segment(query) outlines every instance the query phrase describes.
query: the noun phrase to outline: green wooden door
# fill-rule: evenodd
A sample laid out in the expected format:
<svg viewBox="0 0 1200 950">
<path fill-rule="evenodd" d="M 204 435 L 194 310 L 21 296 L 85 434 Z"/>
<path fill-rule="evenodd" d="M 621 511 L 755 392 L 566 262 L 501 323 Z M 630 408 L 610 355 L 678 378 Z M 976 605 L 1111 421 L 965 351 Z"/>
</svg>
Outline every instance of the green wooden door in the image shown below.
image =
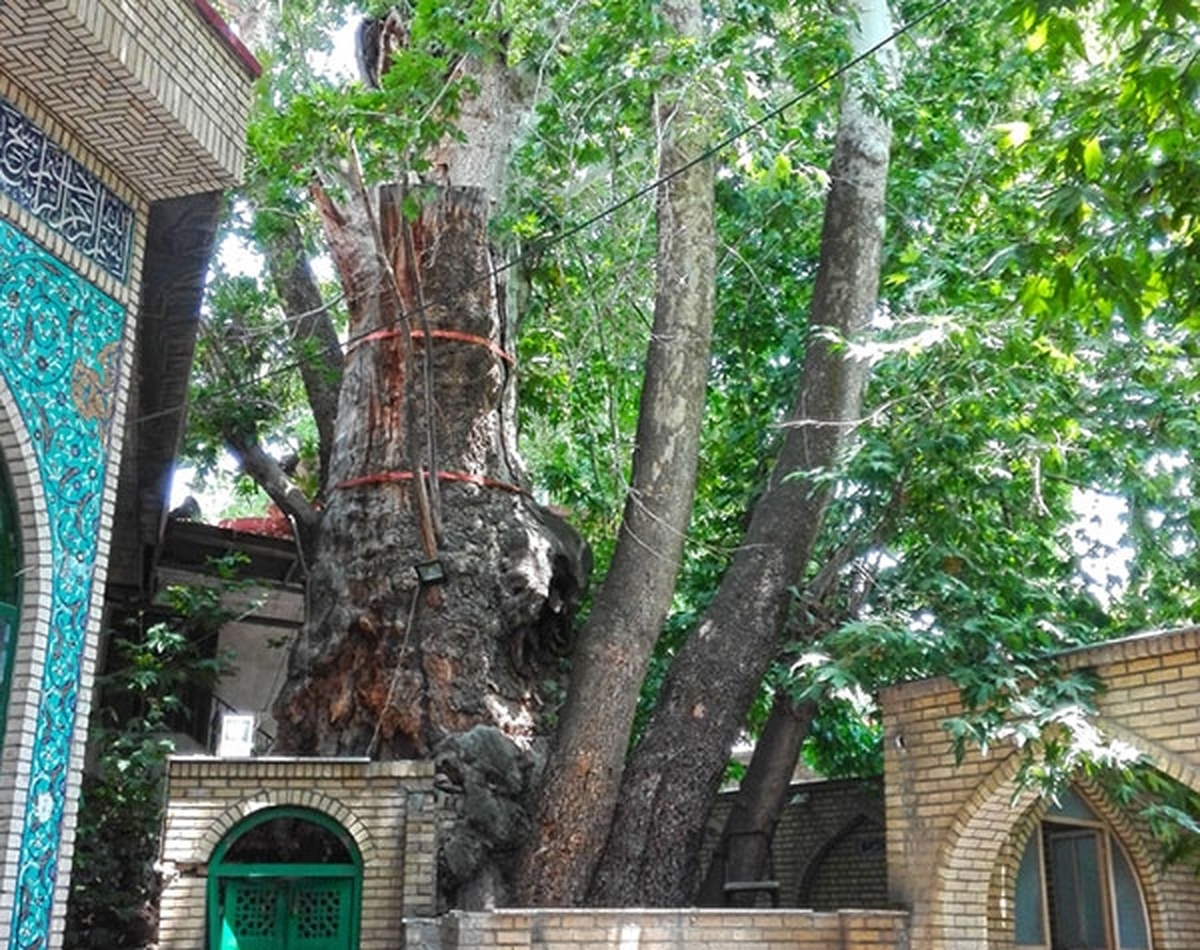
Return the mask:
<svg viewBox="0 0 1200 950">
<path fill-rule="evenodd" d="M 278 879 L 231 878 L 223 883 L 224 896 L 221 917 L 221 929 L 220 950 L 284 950 L 284 931 L 286 903 L 285 882 Z"/>
<path fill-rule="evenodd" d="M 347 878 L 293 877 L 229 877 L 223 883 L 220 950 L 352 950 L 352 931 L 353 881 Z"/>
<path fill-rule="evenodd" d="M 362 858 L 351 834 L 329 816 L 312 810 L 287 806 L 260 809 L 237 824 L 215 848 L 210 861 L 207 892 L 208 950 L 357 950 L 361 898 Z"/>
<path fill-rule="evenodd" d="M 345 879 L 318 879 L 295 880 L 289 889 L 288 936 L 285 950 L 350 950 L 351 882 Z"/>
</svg>

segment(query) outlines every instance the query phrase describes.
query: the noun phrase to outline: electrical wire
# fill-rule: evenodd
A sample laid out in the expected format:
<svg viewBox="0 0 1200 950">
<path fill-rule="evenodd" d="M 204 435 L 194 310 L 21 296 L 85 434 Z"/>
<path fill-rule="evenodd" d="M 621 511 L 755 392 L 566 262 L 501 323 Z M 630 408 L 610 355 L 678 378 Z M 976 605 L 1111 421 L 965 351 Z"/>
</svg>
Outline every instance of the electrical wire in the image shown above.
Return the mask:
<svg viewBox="0 0 1200 950">
<path fill-rule="evenodd" d="M 953 0 L 938 0 L 932 6 L 894 29 L 891 33 L 869 48 L 839 66 L 827 75 L 812 82 L 781 104 L 771 109 L 759 118 L 740 127 L 669 173 L 658 177 L 586 219 L 555 234 L 534 242 L 529 249 L 494 267 L 471 283 L 468 288 L 492 281 L 509 270 L 584 231 L 663 186 L 698 165 L 711 159 L 731 145 L 782 115 L 789 109 L 819 93 L 878 52 L 906 35 L 917 26 L 935 15 L 950 4 Z M 256 382 L 295 371 L 317 357 L 300 357 L 259 373 Z M 136 419 L 136 424 L 187 409 L 185 403 L 173 408 L 161 409 Z M 346 352 L 367 335 L 370 331 L 345 341 L 343 347 Z M 232 386 L 224 395 L 237 394 Z M 428 308 L 428 304 L 421 304 L 422 311 Z"/>
</svg>

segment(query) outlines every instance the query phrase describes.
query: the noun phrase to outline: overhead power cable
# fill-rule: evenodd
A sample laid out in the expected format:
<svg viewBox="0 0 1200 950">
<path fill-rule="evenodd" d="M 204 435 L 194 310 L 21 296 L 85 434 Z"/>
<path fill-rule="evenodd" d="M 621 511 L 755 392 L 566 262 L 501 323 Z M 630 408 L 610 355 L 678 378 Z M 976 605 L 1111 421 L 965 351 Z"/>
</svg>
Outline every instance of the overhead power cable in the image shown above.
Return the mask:
<svg viewBox="0 0 1200 950">
<path fill-rule="evenodd" d="M 669 173 L 658 177 L 584 220 L 548 237 L 535 241 L 528 250 L 492 268 L 469 286 L 475 286 L 492 280 L 526 260 L 573 237 L 658 189 L 698 165 L 709 160 L 739 140 L 769 123 L 800 103 L 826 89 L 846 74 L 951 4 L 952 0 L 938 0 L 933 5 L 898 27 L 874 45 L 843 63 L 827 75 L 814 81 L 757 119 L 740 127 Z M 262 380 L 297 370 L 316 356 L 295 359 L 263 372 L 257 379 Z M 186 404 L 173 409 L 163 409 L 137 418 L 137 423 L 185 409 Z M 365 334 L 348 339 L 344 345 L 346 351 L 358 342 Z M 227 394 L 233 395 L 236 391 L 231 387 Z"/>
</svg>

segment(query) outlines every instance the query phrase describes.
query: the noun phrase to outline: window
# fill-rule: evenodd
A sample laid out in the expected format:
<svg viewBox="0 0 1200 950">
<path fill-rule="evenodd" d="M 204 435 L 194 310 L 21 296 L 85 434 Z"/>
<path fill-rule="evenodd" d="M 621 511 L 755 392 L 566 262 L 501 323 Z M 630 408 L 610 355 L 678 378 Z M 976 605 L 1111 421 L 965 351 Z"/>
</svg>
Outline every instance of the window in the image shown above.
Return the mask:
<svg viewBox="0 0 1200 950">
<path fill-rule="evenodd" d="M 17 631 L 17 607 L 19 600 L 20 547 L 15 508 L 6 472 L 0 464 L 0 746 L 2 746 L 6 723 L 10 684 Z"/>
<path fill-rule="evenodd" d="M 1015 940 L 1017 947 L 1044 950 L 1150 950 L 1149 932 L 1142 894 L 1128 859 L 1116 838 L 1078 796 L 1070 791 L 1048 813 L 1028 843 L 1019 866 L 1015 890 Z"/>
</svg>

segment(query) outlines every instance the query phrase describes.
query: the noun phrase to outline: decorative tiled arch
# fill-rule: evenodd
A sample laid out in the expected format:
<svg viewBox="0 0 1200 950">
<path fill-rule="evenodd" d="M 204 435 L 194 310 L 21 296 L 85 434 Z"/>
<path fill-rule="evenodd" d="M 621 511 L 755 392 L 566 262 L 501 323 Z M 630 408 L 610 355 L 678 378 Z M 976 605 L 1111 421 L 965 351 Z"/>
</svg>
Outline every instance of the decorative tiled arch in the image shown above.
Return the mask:
<svg viewBox="0 0 1200 950">
<path fill-rule="evenodd" d="M 351 835 L 365 864 L 375 863 L 376 855 L 375 845 L 370 831 L 359 817 L 344 803 L 322 792 L 312 789 L 273 789 L 264 787 L 228 806 L 194 842 L 193 861 L 197 866 L 207 864 L 218 845 L 238 823 L 258 811 L 276 807 L 297 807 L 319 812 L 333 819 Z"/>
<path fill-rule="evenodd" d="M 33 653 L 24 672 L 30 676 L 29 701 L 19 709 L 25 745 L 22 752 L 24 803 L 11 813 L 21 823 L 12 909 L 10 945 L 23 948 L 40 946 L 65 895 L 66 875 L 59 875 L 59 861 L 72 833 L 82 747 L 77 731 L 86 718 L 99 615 L 95 609 L 102 569 L 101 542 L 107 512 L 111 512 L 113 443 L 118 421 L 125 348 L 126 305 L 97 288 L 20 230 L 0 219 L 0 256 L 6 264 L 0 275 L 0 372 L 6 383 L 15 418 L 23 420 L 22 440 L 33 460 L 25 485 L 39 484 L 44 503 L 35 520 L 44 520 L 48 541 L 34 568 L 47 578 L 34 617 Z"/>
<path fill-rule="evenodd" d="M 14 852 L 19 849 L 28 794 L 31 739 L 30 718 L 36 716 L 36 703 L 45 657 L 44 645 L 36 634 L 50 612 L 51 570 L 51 542 L 46 501 L 38 475 L 37 462 L 24 421 L 8 384 L 0 373 L 0 452 L 8 472 L 20 532 L 22 572 L 18 626 L 8 702 L 0 747 L 6 750 L 5 760 L 17 766 L 0 772 L 0 800 L 12 802 L 0 825 L 0 851 Z M 16 867 L 8 863 L 0 880 L 0 929 L 11 918 L 16 887 Z"/>
</svg>

